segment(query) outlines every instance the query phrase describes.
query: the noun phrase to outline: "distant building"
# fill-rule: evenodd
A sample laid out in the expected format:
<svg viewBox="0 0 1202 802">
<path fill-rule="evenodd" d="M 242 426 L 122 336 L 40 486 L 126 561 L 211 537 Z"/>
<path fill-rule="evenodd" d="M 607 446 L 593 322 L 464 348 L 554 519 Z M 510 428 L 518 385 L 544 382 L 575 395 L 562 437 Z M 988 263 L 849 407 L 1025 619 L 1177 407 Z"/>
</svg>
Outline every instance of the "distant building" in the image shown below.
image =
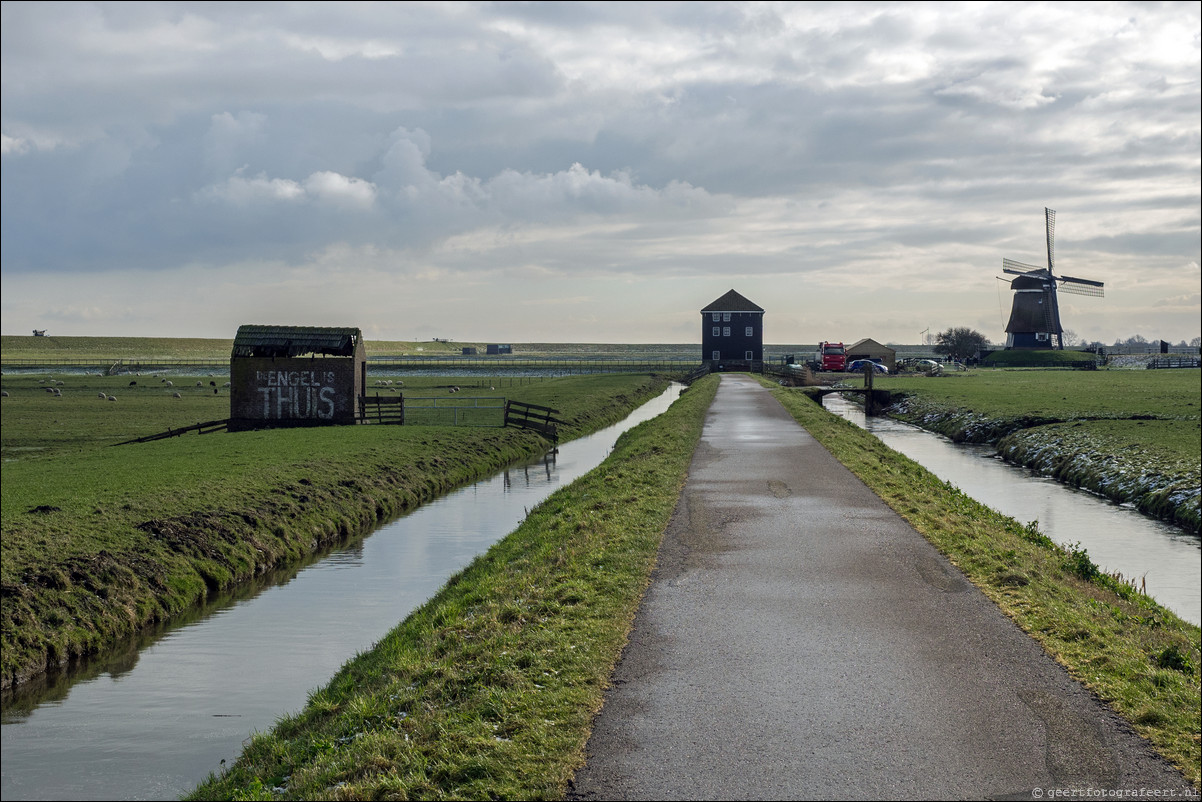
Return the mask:
<svg viewBox="0 0 1202 802">
<path fill-rule="evenodd" d="M 466 347 L 462 347 L 462 356 L 472 356 L 477 355 L 477 347 L 468 347 L 464 346 Z"/>
<path fill-rule="evenodd" d="M 497 355 L 512 354 L 512 346 L 508 344 L 489 344 L 486 348 L 486 353 L 489 355 Z"/>
<path fill-rule="evenodd" d="M 870 338 L 866 338 L 858 341 L 846 349 L 846 358 L 848 363 L 855 360 L 866 359 L 882 364 L 892 373 L 896 368 L 896 353 L 895 349 L 885 346 Z"/>
<path fill-rule="evenodd" d="M 701 310 L 702 324 L 702 360 L 709 362 L 712 370 L 740 370 L 761 371 L 763 367 L 763 309 L 732 289 L 728 292 Z"/>
<path fill-rule="evenodd" d="M 365 393 L 366 371 L 365 348 L 359 328 L 244 325 L 238 329 L 231 355 L 230 430 L 357 423 L 360 399 Z"/>
</svg>

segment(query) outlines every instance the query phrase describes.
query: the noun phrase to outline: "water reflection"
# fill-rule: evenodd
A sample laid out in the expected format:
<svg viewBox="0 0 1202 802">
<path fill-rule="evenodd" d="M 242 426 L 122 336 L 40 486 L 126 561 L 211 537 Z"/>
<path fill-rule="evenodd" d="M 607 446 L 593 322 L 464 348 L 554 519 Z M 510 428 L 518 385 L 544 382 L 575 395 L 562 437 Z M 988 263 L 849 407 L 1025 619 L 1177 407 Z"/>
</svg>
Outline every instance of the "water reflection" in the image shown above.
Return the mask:
<svg viewBox="0 0 1202 802">
<path fill-rule="evenodd" d="M 1146 583 L 1148 594 L 1186 620 L 1196 624 L 1202 623 L 1202 539 L 1179 528 L 1147 517 L 1127 505 L 1121 505 L 1002 461 L 991 446 L 954 444 L 947 438 L 889 418 L 866 418 L 860 407 L 835 394 L 824 397 L 824 407 L 868 430 L 896 451 L 903 453 L 971 497 L 1023 523 L 1037 521 L 1041 530 L 1060 545 L 1081 544 L 1101 568 Z"/>
<path fill-rule="evenodd" d="M 223 606 L 205 608 L 191 623 L 133 641 L 119 651 L 88 662 L 71 675 L 46 680 L 39 692 L 6 697 L 0 737 L 4 757 L 0 788 L 4 799 L 161 799 L 180 796 L 239 753 L 243 740 L 257 730 L 268 730 L 280 715 L 302 708 L 310 691 L 324 684 L 351 655 L 368 648 L 479 554 L 514 529 L 526 513 L 561 484 L 567 484 L 600 463 L 622 431 L 663 411 L 680 393 L 675 385 L 616 426 L 562 446 L 556 453 L 504 471 L 420 507 L 370 535 L 300 569 L 293 569 L 248 597 L 227 600 Z"/>
</svg>

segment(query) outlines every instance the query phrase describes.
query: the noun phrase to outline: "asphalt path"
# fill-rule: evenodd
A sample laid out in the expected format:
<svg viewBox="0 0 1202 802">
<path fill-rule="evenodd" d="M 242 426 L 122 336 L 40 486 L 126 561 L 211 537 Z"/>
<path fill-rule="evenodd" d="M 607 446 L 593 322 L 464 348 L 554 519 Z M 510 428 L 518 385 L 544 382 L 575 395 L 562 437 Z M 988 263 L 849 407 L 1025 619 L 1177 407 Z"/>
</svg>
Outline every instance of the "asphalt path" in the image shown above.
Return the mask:
<svg viewBox="0 0 1202 802">
<path fill-rule="evenodd" d="M 1135 798 L 1158 791 L 1188 798 L 1191 788 L 1181 775 L 1009 620 L 928 543 L 804 431 L 766 390 L 749 377 L 724 375 L 643 603 L 587 748 L 587 762 L 572 781 L 571 799 L 976 799 L 1101 798 Z"/>
</svg>

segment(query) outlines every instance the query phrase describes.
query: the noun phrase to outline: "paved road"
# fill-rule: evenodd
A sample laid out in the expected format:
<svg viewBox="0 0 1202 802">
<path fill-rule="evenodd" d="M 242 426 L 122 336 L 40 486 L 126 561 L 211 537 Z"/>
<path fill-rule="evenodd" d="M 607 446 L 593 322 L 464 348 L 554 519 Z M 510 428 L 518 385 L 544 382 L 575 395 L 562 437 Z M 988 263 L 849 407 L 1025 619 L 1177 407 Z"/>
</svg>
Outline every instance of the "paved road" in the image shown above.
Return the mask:
<svg viewBox="0 0 1202 802">
<path fill-rule="evenodd" d="M 1190 788 L 1181 775 L 1074 681 L 925 541 L 804 431 L 762 387 L 746 377 L 724 376 L 692 463 L 690 476 L 661 549 L 660 561 L 587 749 L 587 764 L 575 777 L 571 797 L 579 799 L 972 799 L 1032 799 L 1034 789 L 1175 789 L 1183 796 Z"/>
</svg>

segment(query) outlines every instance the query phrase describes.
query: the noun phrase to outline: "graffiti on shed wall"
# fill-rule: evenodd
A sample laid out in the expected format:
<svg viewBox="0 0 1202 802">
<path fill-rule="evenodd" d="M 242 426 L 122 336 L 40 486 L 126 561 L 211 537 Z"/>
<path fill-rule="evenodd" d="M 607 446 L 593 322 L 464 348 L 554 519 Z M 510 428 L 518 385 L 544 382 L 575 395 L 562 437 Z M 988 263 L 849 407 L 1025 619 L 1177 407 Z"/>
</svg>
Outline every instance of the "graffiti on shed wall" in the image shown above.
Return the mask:
<svg viewBox="0 0 1202 802">
<path fill-rule="evenodd" d="M 231 417 L 239 428 L 245 428 L 255 422 L 259 425 L 281 425 L 286 426 L 355 423 L 358 391 L 355 361 L 349 359 L 269 358 L 234 359 L 231 363 Z"/>
<path fill-rule="evenodd" d="M 262 420 L 276 419 L 313 418 L 325 421 L 334 420 L 336 408 L 335 400 L 337 392 L 335 371 L 323 370 L 259 370 L 254 375 L 255 389 L 262 399 Z"/>
</svg>

